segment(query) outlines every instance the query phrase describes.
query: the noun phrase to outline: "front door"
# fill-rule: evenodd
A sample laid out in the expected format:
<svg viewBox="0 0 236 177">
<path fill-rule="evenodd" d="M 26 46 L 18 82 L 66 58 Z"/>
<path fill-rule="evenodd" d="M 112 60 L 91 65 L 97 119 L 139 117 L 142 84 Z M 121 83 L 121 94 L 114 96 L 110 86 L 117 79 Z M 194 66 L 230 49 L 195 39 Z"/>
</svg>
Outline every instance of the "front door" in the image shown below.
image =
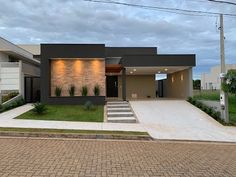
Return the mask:
<svg viewBox="0 0 236 177">
<path fill-rule="evenodd" d="M 39 102 L 40 100 L 40 78 L 38 77 L 27 77 L 23 78 L 26 80 L 24 81 L 25 87 L 25 99 L 26 103 Z"/>
<path fill-rule="evenodd" d="M 118 97 L 118 76 L 106 76 L 106 96 L 109 97 Z"/>
</svg>

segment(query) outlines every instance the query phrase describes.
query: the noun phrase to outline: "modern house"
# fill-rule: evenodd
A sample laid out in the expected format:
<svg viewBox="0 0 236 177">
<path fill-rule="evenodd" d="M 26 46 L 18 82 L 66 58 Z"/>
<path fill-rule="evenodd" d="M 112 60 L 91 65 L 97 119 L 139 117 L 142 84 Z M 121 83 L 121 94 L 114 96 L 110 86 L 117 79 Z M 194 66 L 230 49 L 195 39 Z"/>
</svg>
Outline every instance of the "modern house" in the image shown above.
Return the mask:
<svg viewBox="0 0 236 177">
<path fill-rule="evenodd" d="M 210 73 L 203 73 L 201 76 L 201 89 L 206 90 L 219 90 L 220 88 L 221 79 L 220 78 L 220 66 L 218 65 L 219 66 L 215 66 L 210 69 Z M 235 69 L 236 69 L 236 64 L 228 64 L 224 67 L 226 68 L 226 73 L 228 70 Z"/>
<path fill-rule="evenodd" d="M 167 74 L 167 78 L 159 88 L 164 92 L 164 97 L 169 98 L 179 98 L 183 99 L 192 95 L 192 69 L 195 65 L 195 54 L 181 55 L 157 54 L 157 47 L 107 47 L 103 44 L 41 44 L 40 54 L 41 66 L 41 102 L 49 104 L 84 104 L 88 99 L 95 104 L 105 104 L 105 100 L 108 98 L 128 100 L 137 99 L 152 99 L 156 97 L 155 75 L 159 73 L 163 73 Z M 75 86 L 75 96 L 69 96 L 68 90 L 72 84 Z M 81 96 L 81 88 L 86 85 L 88 89 L 88 96 Z M 100 96 L 94 96 L 93 89 L 97 84 L 100 89 Z M 60 98 L 54 94 L 57 87 L 62 89 Z"/>
<path fill-rule="evenodd" d="M 34 84 L 30 82 L 34 76 L 35 77 L 39 78 L 40 74 L 40 61 L 34 58 L 33 54 L 14 44 L 0 37 L 0 92 L 1 94 L 5 94 L 13 91 L 15 92 L 19 92 L 20 95 L 26 99 L 28 99 L 33 100 L 33 96 L 37 97 L 37 93 L 31 93 L 30 87 L 35 87 L 34 90 L 37 91 L 36 87 L 37 88 L 39 88 L 39 82 Z"/>
</svg>

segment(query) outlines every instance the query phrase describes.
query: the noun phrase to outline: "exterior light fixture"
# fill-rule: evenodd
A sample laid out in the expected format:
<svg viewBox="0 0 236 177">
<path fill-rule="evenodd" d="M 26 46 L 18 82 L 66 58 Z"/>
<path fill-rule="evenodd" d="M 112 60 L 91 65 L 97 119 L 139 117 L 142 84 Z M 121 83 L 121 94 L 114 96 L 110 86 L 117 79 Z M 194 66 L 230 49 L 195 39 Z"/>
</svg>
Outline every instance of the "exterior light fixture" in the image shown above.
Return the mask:
<svg viewBox="0 0 236 177">
<path fill-rule="evenodd" d="M 183 78 L 184 80 L 183 74 L 181 74 L 181 81 L 183 81 Z"/>
</svg>

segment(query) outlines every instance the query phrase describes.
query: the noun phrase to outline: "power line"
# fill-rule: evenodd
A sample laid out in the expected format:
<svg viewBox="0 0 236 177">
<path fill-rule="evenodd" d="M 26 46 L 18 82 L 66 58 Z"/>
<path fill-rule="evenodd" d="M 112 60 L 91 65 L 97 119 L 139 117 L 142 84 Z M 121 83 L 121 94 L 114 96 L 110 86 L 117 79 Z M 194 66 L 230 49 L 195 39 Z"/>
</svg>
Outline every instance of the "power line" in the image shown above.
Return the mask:
<svg viewBox="0 0 236 177">
<path fill-rule="evenodd" d="M 97 3 L 112 4 L 127 6 L 135 7 L 137 8 L 148 9 L 162 11 L 173 13 L 176 13 L 185 15 L 202 16 L 211 16 L 215 17 L 217 15 L 222 14 L 226 16 L 229 16 L 236 17 L 236 14 L 226 13 L 213 12 L 209 12 L 197 10 L 191 10 L 175 8 L 162 7 L 156 6 L 145 5 L 129 3 L 122 2 L 110 0 L 109 1 L 105 0 L 82 0 L 84 1 Z"/>
<path fill-rule="evenodd" d="M 236 5 L 236 3 L 228 1 L 224 1 L 216 0 L 208 0 L 208 1 L 217 3 L 221 3 L 233 5 Z"/>
</svg>

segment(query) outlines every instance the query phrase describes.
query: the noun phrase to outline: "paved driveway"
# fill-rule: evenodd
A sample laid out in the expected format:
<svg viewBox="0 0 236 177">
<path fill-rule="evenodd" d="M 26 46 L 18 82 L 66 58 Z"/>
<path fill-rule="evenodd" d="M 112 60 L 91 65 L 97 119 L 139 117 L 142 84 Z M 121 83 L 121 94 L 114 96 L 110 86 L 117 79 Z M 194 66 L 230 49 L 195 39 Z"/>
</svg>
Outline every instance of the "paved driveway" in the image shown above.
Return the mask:
<svg viewBox="0 0 236 177">
<path fill-rule="evenodd" d="M 126 141 L 81 140 L 66 140 L 44 139 L 18 138 L 0 138 L 0 177 L 8 177 L 55 177 L 59 176 L 68 177 L 94 177 L 92 176 L 100 177 L 104 176 L 115 177 L 131 176 L 136 177 L 160 176 L 171 177 L 197 176 L 202 177 L 206 176 L 231 177 L 236 176 L 236 145 L 229 144 L 201 143 L 185 143 L 163 142 L 148 142 Z"/>
<path fill-rule="evenodd" d="M 150 134 L 153 137 L 159 139 L 170 139 L 193 140 L 221 141 L 229 141 L 236 142 L 236 127 L 227 127 L 220 124 L 216 121 L 200 110 L 187 102 L 183 100 L 155 100 L 151 101 L 132 101 L 130 102 L 133 109 L 140 122 Z"/>
</svg>

